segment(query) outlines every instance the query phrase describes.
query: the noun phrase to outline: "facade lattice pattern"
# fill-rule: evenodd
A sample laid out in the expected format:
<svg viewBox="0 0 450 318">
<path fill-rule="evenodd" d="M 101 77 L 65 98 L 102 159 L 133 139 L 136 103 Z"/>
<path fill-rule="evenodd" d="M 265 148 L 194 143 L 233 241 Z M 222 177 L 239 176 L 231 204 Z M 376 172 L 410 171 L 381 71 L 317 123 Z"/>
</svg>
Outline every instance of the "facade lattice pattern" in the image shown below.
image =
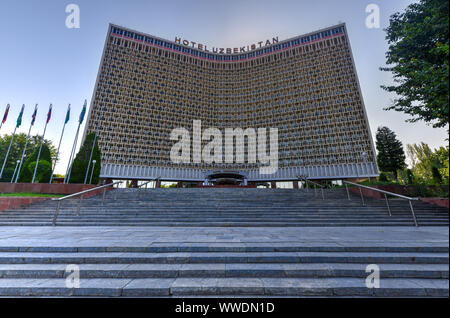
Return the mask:
<svg viewBox="0 0 450 318">
<path fill-rule="evenodd" d="M 146 178 L 145 168 L 158 167 L 167 173 L 166 179 L 202 179 L 198 173 L 189 177 L 179 171 L 204 171 L 218 169 L 231 169 L 249 172 L 253 179 L 260 179 L 255 173 L 259 164 L 247 163 L 171 163 L 170 150 L 175 142 L 170 140 L 170 132 L 177 127 L 184 127 L 192 132 L 193 120 L 202 120 L 202 128 L 215 127 L 223 131 L 227 128 L 278 128 L 279 142 L 279 167 L 289 171 L 286 176 L 276 175 L 273 179 L 294 179 L 303 169 L 319 168 L 316 177 L 328 177 L 377 174 L 373 146 L 345 25 L 337 26 L 268 46 L 251 53 L 230 55 L 228 61 L 216 61 L 217 54 L 205 52 L 112 25 L 109 29 L 97 82 L 90 110 L 86 133 L 98 131 L 99 144 L 102 152 L 102 176 L 136 177 L 136 173 Z M 124 167 L 142 167 L 141 171 L 118 169 Z M 268 175 L 262 179 L 272 179 Z"/>
</svg>

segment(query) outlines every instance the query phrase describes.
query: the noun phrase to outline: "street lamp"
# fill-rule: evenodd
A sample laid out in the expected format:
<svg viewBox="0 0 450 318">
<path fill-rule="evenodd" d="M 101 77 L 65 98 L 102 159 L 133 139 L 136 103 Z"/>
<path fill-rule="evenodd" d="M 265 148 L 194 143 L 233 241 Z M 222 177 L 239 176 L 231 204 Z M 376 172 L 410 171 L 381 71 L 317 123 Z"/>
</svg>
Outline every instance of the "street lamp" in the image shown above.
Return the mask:
<svg viewBox="0 0 450 318">
<path fill-rule="evenodd" d="M 89 184 L 93 183 L 92 182 L 93 172 L 95 167 L 96 161 L 97 160 L 94 160 L 92 161 L 93 165 L 90 178 Z"/>
<path fill-rule="evenodd" d="M 20 160 L 17 160 L 14 172 L 12 177 L 10 183 L 13 183 L 14 177 L 16 173 L 16 171 L 20 162 Z"/>
</svg>

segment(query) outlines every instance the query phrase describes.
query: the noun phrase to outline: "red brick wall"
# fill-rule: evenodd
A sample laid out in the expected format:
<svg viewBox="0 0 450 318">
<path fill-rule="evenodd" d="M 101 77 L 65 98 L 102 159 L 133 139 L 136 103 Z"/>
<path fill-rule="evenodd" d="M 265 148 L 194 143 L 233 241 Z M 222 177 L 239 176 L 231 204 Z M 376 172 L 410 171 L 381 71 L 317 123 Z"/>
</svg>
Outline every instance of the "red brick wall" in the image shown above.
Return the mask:
<svg viewBox="0 0 450 318">
<path fill-rule="evenodd" d="M 57 194 L 70 194 L 93 188 L 94 188 L 98 185 L 71 184 L 51 184 L 37 183 L 33 184 L 29 183 L 0 183 L 0 193 L 16 193 L 21 192 L 34 193 Z"/>
<path fill-rule="evenodd" d="M 0 183 L 0 193 L 16 193 L 21 192 L 51 194 L 60 194 L 67 195 L 79 192 L 97 187 L 97 185 L 69 184 L 46 184 L 16 183 Z M 32 197 L 0 197 L 0 212 L 9 209 L 11 209 L 51 199 L 52 198 Z M 100 189 L 88 193 L 84 195 L 84 198 L 89 198 L 96 195 L 101 195 L 104 189 Z M 105 191 L 111 191 L 110 186 Z"/>
<path fill-rule="evenodd" d="M 420 198 L 420 200 L 425 202 L 437 205 L 443 207 L 449 208 L 449 198 Z"/>
<path fill-rule="evenodd" d="M 406 186 L 398 185 L 371 185 L 370 187 L 406 196 L 410 196 L 408 193 Z M 367 197 L 378 199 L 384 199 L 384 194 L 379 192 L 367 189 L 362 188 L 363 195 Z M 444 199 L 438 198 L 420 198 L 421 200 L 443 206 L 449 207 L 448 199 L 442 198 Z M 353 187 L 349 185 L 349 190 L 354 193 L 359 195 L 360 191 L 358 187 Z M 445 199 L 447 201 L 445 204 Z"/>
<path fill-rule="evenodd" d="M 35 203 L 40 202 L 51 199 L 52 198 L 32 197 L 0 197 L 0 212 L 6 210 L 13 209 L 21 206 L 28 205 Z"/>
</svg>

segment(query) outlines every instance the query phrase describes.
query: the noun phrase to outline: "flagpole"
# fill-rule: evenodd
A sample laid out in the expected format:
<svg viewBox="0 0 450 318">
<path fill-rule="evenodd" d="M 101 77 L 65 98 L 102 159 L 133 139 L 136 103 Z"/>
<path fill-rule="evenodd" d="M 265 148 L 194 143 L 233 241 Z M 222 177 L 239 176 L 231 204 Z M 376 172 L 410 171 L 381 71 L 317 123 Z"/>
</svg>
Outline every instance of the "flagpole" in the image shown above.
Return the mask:
<svg viewBox="0 0 450 318">
<path fill-rule="evenodd" d="M 9 147 L 3 163 L 2 168 L 0 172 L 0 179 L 2 178 L 4 169 L 8 158 L 12 143 L 14 139 L 17 128 L 20 127 L 22 120 L 22 119 L 25 106 L 23 103 L 21 110 L 17 119 L 17 122 L 13 133 L 11 139 Z"/>
<path fill-rule="evenodd" d="M 92 161 L 93 152 L 94 150 L 97 137 L 97 132 L 96 130 L 94 140 L 92 146 L 89 160 L 87 169 L 85 177 L 84 184 L 86 184 L 89 171 L 90 167 L 91 159 Z"/>
<path fill-rule="evenodd" d="M 49 184 L 50 183 L 51 185 L 53 178 L 54 172 L 58 158 L 59 154 L 60 147 L 62 140 L 65 128 L 66 125 L 68 121 L 67 118 L 67 113 L 66 116 L 65 123 L 64 123 L 60 139 L 56 155 L 54 165 L 52 169 L 52 172 L 50 180 Z M 68 106 L 68 112 L 70 109 L 70 103 Z"/>
<path fill-rule="evenodd" d="M 10 104 L 7 104 L 7 107 L 6 107 L 3 119 L 0 124 L 0 130 L 1 128 L 3 125 L 3 124 L 6 120 L 7 116 L 9 112 Z"/>
<path fill-rule="evenodd" d="M 4 161 L 0 174 L 0 180 L 2 177 L 3 173 L 7 160 L 7 159 L 9 155 L 10 149 L 15 136 L 15 131 L 16 133 L 17 126 L 16 126 L 12 135 L 12 137 L 8 148 L 7 153 L 5 157 Z"/>
<path fill-rule="evenodd" d="M 64 179 L 64 183 L 66 183 L 70 167 L 74 151 L 74 147 L 75 147 L 78 134 L 79 127 L 78 125 L 77 131 L 76 133 L 73 147 L 72 147 L 66 171 Z"/>
<path fill-rule="evenodd" d="M 22 155 L 18 169 L 19 169 L 17 172 L 16 178 L 14 183 L 17 183 L 19 178 L 20 172 L 23 162 L 23 161 L 30 135 L 31 129 L 34 123 L 34 118 L 33 118 L 30 124 L 30 126 L 26 140 L 25 146 L 23 151 Z M 33 112 L 33 115 L 36 115 L 37 105 L 36 103 L 34 114 Z"/>
<path fill-rule="evenodd" d="M 60 139 L 58 148 L 57 153 L 55 159 L 54 165 L 52 169 L 52 172 L 51 177 L 49 182 L 51 185 L 53 178 L 54 172 L 58 158 L 59 152 L 60 147 L 64 132 L 65 128 L 66 123 L 65 125 L 64 123 Z"/>
<path fill-rule="evenodd" d="M 72 151 L 71 158 L 71 162 L 69 162 L 69 164 L 67 174 L 67 178 L 66 183 L 68 184 L 70 180 L 71 170 L 72 172 L 73 163 L 75 158 L 75 154 L 78 137 L 79 133 L 79 128 L 80 130 L 81 123 L 79 123 L 77 130 L 75 139 Z"/>
<path fill-rule="evenodd" d="M 68 184 L 70 180 L 70 177 L 75 157 L 76 146 L 78 138 L 80 127 L 84 119 L 85 114 L 87 105 L 87 100 L 85 100 L 82 110 L 79 117 L 79 123 L 76 134 L 75 140 L 73 146 L 70 160 L 68 165 L 64 182 Z"/>
<path fill-rule="evenodd" d="M 74 149 L 74 145 L 76 144 L 77 134 L 78 136 L 78 131 L 79 127 L 78 126 L 75 138 L 75 143 L 72 148 L 71 151 L 68 163 L 66 170 L 65 176 L 64 179 L 64 184 L 65 184 L 67 179 L 71 163 L 73 155 Z"/>
<path fill-rule="evenodd" d="M 16 171 L 20 161 L 18 160 L 17 160 L 13 175 L 11 179 L 10 183 L 13 183 L 14 177 L 16 173 Z"/>
<path fill-rule="evenodd" d="M 33 176 L 31 183 L 34 183 L 35 178 L 39 162 L 41 152 L 43 143 L 44 143 L 44 139 L 46 131 L 46 130 L 49 120 L 48 116 L 47 118 L 41 142 L 38 154 L 36 161 L 36 163 Z M 50 104 L 49 110 L 49 114 L 50 113 L 52 106 L 52 104 Z"/>
</svg>

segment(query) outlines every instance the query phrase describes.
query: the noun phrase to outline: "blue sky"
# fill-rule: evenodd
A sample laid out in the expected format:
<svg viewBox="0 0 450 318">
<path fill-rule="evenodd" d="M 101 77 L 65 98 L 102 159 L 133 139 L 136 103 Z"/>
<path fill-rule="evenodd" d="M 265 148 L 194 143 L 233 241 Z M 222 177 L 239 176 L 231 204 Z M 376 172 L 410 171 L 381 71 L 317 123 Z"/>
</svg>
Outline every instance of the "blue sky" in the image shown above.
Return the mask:
<svg viewBox="0 0 450 318">
<path fill-rule="evenodd" d="M 404 123 L 407 116 L 396 112 L 388 112 L 381 110 L 390 104 L 393 97 L 381 89 L 380 85 L 392 82 L 391 75 L 377 69 L 384 65 L 387 46 L 384 29 L 388 24 L 389 15 L 401 10 L 414 1 L 406 0 L 339 0 L 294 1 L 239 0 L 216 1 L 212 0 L 183 1 L 105 0 L 74 0 L 70 1 L 54 0 L 29 1 L 19 0 L 1 0 L 0 33 L 2 37 L 2 47 L 0 51 L 0 112 L 2 117 L 7 103 L 12 104 L 8 120 L 1 130 L 1 134 L 12 133 L 21 104 L 26 105 L 23 123 L 18 131 L 26 134 L 35 104 L 39 104 L 38 117 L 32 132 L 42 134 L 49 104 L 53 103 L 53 116 L 45 135 L 57 146 L 68 103 L 72 104 L 72 118 L 67 127 L 61 150 L 61 159 L 56 168 L 56 173 L 64 173 L 77 126 L 77 119 L 85 99 L 91 100 L 109 22 L 174 41 L 175 36 L 217 47 L 238 47 L 276 36 L 281 40 L 342 22 L 346 22 L 372 132 L 380 125 L 386 125 L 395 131 L 404 144 L 423 141 L 434 147 L 445 145 L 446 129 L 434 129 L 422 123 Z M 365 27 L 366 6 L 372 3 L 379 5 L 381 17 L 381 29 L 369 29 Z M 66 16 L 65 7 L 72 2 L 80 7 L 80 29 L 68 29 L 65 25 Z"/>
</svg>

